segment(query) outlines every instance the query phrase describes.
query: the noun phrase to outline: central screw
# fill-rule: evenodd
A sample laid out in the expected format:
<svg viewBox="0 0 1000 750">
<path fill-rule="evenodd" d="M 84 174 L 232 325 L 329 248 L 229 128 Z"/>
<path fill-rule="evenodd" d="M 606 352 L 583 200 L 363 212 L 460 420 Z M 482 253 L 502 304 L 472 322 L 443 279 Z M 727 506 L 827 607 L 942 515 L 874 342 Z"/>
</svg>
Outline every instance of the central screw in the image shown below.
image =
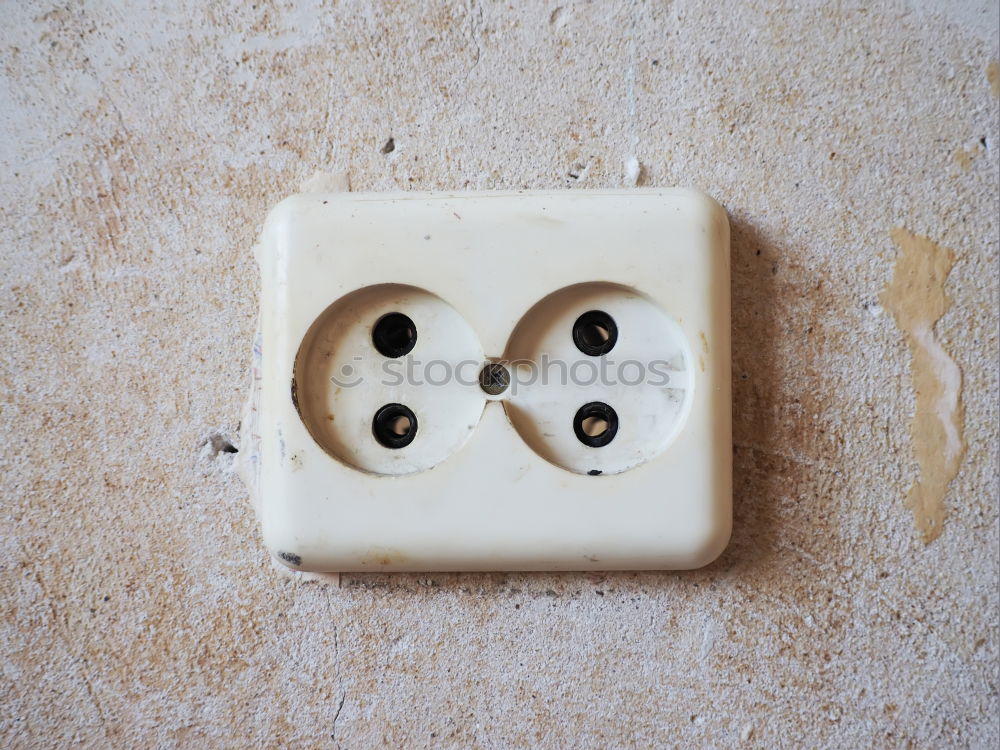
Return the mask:
<svg viewBox="0 0 1000 750">
<path fill-rule="evenodd" d="M 503 364 L 497 363 L 488 363 L 482 369 L 479 375 L 479 382 L 482 389 L 487 394 L 496 396 L 501 394 L 508 388 L 510 381 L 510 374 L 508 369 Z"/>
</svg>

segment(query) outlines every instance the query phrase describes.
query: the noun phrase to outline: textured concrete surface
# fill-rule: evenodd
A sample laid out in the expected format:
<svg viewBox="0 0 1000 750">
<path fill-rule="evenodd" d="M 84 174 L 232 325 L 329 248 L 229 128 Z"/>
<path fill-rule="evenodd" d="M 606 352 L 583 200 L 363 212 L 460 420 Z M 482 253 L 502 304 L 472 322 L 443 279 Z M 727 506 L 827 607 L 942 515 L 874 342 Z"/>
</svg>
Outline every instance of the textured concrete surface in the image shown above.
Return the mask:
<svg viewBox="0 0 1000 750">
<path fill-rule="evenodd" d="M 997 283 L 998 87 L 996 8 L 988 3 L 729 4 L 676 0 L 670 3 L 550 2 L 232 4 L 4 3 L 0 12 L 0 279 L 2 488 L 0 746 L 648 747 L 652 746 L 995 747 L 998 741 Z M 732 225 L 736 517 L 733 541 L 718 563 L 697 572 L 599 575 L 345 575 L 339 585 L 282 577 L 268 563 L 244 488 L 231 470 L 258 299 L 251 247 L 266 210 L 317 170 L 349 172 L 353 190 L 599 187 L 621 184 L 633 156 L 641 165 L 640 184 L 700 186 L 729 208 Z M 961 369 L 966 452 L 944 498 L 942 533 L 927 545 L 905 500 L 919 471 L 909 432 L 916 402 L 906 337 L 879 301 L 897 262 L 894 228 L 925 237 L 955 255 L 944 289 L 954 302 L 934 328 L 938 343 Z"/>
</svg>

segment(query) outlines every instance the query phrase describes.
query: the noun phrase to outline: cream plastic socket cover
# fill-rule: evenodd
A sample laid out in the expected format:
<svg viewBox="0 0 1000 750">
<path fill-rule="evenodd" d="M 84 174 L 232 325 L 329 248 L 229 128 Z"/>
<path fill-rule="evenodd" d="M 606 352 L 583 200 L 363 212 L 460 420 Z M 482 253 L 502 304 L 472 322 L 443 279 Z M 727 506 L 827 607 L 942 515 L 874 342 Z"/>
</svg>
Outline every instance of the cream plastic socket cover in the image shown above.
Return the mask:
<svg viewBox="0 0 1000 750">
<path fill-rule="evenodd" d="M 260 396 L 252 402 L 259 446 L 254 475 L 265 544 L 284 565 L 303 571 L 404 571 L 683 569 L 707 564 L 723 550 L 732 528 L 729 233 L 725 211 L 710 198 L 690 190 L 634 189 L 630 190 L 502 193 L 299 194 L 272 209 L 257 250 L 262 275 Z"/>
</svg>

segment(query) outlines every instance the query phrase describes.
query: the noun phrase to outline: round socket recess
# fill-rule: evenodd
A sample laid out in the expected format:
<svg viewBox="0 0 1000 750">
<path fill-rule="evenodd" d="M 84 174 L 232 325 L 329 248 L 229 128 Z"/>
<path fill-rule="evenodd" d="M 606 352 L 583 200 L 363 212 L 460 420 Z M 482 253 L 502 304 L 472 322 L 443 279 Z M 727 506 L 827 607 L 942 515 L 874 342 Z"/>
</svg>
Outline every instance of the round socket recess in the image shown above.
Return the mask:
<svg viewBox="0 0 1000 750">
<path fill-rule="evenodd" d="M 567 287 L 548 295 L 524 314 L 509 339 L 504 359 L 512 364 L 510 394 L 504 403 L 509 419 L 526 443 L 547 461 L 573 472 L 595 476 L 619 473 L 648 461 L 666 450 L 681 429 L 690 409 L 693 379 L 691 347 L 677 322 L 660 306 L 635 289 L 607 282 L 588 282 Z"/>
<path fill-rule="evenodd" d="M 359 289 L 335 301 L 312 323 L 298 350 L 294 370 L 293 393 L 300 416 L 314 440 L 335 458 L 362 471 L 384 475 L 403 475 L 432 468 L 460 449 L 472 434 L 481 417 L 486 400 L 478 380 L 484 357 L 478 338 L 464 318 L 441 298 L 423 289 L 399 284 L 382 284 Z"/>
</svg>

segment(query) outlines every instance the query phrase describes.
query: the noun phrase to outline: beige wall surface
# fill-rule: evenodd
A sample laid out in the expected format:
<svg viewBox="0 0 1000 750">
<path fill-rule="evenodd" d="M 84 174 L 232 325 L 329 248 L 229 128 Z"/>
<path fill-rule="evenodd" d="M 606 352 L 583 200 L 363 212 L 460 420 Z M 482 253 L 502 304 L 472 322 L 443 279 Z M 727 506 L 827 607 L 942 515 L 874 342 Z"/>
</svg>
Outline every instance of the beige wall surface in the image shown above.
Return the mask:
<svg viewBox="0 0 1000 750">
<path fill-rule="evenodd" d="M 3 3 L 0 9 L 0 434 L 3 496 L 0 511 L 0 746 L 172 747 L 996 747 L 998 740 L 998 119 L 1000 76 L 995 4 L 752 2 L 496 2 L 112 3 Z M 630 157 L 641 163 L 640 185 L 699 187 L 727 206 L 732 222 L 735 525 L 731 544 L 717 563 L 690 573 L 344 575 L 337 581 L 310 582 L 273 570 L 225 441 L 237 444 L 259 296 L 252 247 L 267 210 L 317 171 L 349 174 L 352 190 L 545 188 L 573 190 L 621 185 Z"/>
</svg>

